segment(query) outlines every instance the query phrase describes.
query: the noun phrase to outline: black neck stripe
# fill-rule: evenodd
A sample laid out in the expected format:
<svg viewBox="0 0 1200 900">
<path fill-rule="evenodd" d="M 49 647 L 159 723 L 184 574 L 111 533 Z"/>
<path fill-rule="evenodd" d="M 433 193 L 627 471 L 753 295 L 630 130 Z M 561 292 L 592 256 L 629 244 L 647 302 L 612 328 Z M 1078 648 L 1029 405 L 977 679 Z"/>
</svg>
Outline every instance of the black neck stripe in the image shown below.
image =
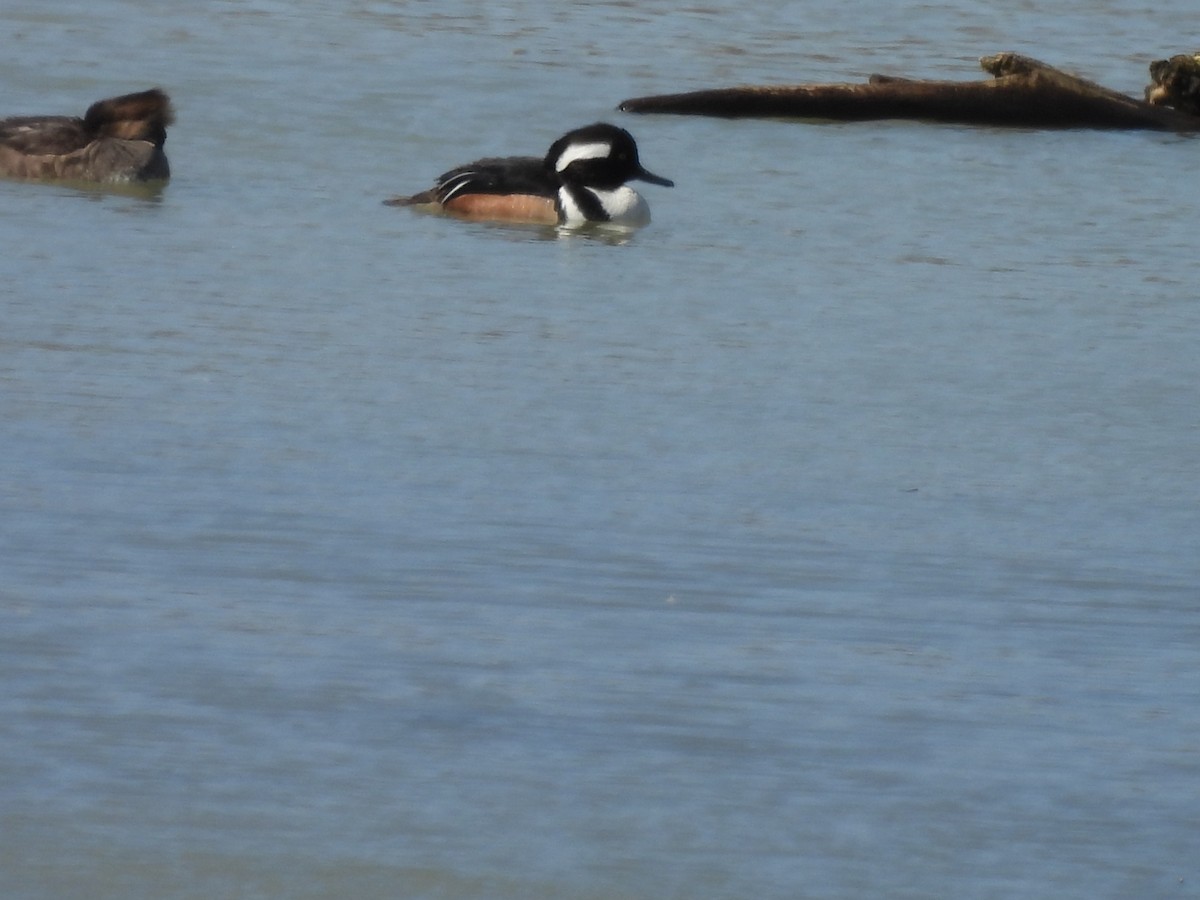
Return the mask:
<svg viewBox="0 0 1200 900">
<path fill-rule="evenodd" d="M 574 202 L 587 220 L 600 222 L 609 221 L 610 217 L 598 196 L 591 191 L 581 186 L 573 184 L 564 184 L 563 188 L 567 191 Z M 559 202 L 561 217 L 561 198 Z"/>
</svg>

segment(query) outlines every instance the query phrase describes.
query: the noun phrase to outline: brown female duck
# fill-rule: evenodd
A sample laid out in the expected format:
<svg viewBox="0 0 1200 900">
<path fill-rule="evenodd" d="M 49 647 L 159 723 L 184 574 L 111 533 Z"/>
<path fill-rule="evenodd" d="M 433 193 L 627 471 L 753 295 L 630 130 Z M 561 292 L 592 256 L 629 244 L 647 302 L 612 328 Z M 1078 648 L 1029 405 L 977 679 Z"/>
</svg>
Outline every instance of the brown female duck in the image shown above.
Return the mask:
<svg viewBox="0 0 1200 900">
<path fill-rule="evenodd" d="M 0 119 L 0 176 L 24 179 L 58 179 L 105 183 L 169 179 L 169 164 L 163 151 L 167 126 L 174 122 L 174 113 L 168 96 L 158 88 L 99 101 L 93 104 L 82 118 L 63 116 L 31 116 Z"/>
</svg>

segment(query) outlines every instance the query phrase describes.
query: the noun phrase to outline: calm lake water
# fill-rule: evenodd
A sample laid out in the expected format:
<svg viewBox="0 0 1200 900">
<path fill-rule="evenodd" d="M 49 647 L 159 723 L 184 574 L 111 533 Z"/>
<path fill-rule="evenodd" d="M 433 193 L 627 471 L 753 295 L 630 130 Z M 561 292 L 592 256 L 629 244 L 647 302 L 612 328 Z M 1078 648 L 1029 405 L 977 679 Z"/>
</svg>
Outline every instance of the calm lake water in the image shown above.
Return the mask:
<svg viewBox="0 0 1200 900">
<path fill-rule="evenodd" d="M 162 84 L 179 108 L 167 147 L 176 178 L 150 197 L 0 182 L 0 890 L 6 898 L 1185 898 L 1200 892 L 1200 449 L 1197 140 L 1173 135 L 1027 132 L 889 122 L 843 125 L 626 116 L 613 110 L 626 96 L 745 83 L 856 80 L 871 72 L 976 79 L 978 56 L 1012 48 L 1136 94 L 1150 60 L 1179 51 L 1190 5 L 1066 1 L 1002 8 L 983 3 L 684 3 L 148 2 L 5 3 L 4 114 L 78 113 L 97 98 Z M 379 204 L 481 154 L 540 153 L 564 131 L 603 118 L 632 129 L 648 168 L 676 180 L 675 190 L 645 186 L 655 222 L 621 239 L 455 222 Z"/>
</svg>

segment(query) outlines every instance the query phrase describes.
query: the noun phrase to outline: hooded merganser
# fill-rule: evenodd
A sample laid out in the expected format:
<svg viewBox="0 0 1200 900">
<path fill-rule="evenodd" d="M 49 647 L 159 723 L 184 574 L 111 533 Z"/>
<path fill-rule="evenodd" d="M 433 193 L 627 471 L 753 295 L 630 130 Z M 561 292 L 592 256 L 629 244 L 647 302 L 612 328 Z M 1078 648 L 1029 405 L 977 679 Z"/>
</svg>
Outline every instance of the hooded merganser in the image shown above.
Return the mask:
<svg viewBox="0 0 1200 900">
<path fill-rule="evenodd" d="M 27 179 L 61 179 L 107 183 L 169 179 L 169 167 L 163 148 L 166 138 L 166 127 L 175 120 L 169 97 L 158 88 L 95 102 L 82 118 L 62 116 L 8 118 L 0 120 L 0 176 Z"/>
<path fill-rule="evenodd" d="M 570 131 L 553 144 L 543 159 L 532 157 L 486 158 L 451 170 L 440 176 L 432 189 L 407 197 L 398 197 L 383 202 L 389 205 L 427 206 L 469 219 L 550 224 L 576 227 L 592 223 L 607 223 L 622 226 L 639 226 L 650 222 L 648 205 L 626 182 L 635 179 L 670 187 L 674 182 L 647 171 L 640 163 L 636 144 L 629 132 L 605 122 Z"/>
<path fill-rule="evenodd" d="M 1149 67 L 1152 83 L 1145 90 L 1145 99 L 1152 105 L 1168 106 L 1193 115 L 1200 115 L 1200 52 L 1190 54 L 1179 54 L 1168 59 L 1152 62 Z"/>
</svg>

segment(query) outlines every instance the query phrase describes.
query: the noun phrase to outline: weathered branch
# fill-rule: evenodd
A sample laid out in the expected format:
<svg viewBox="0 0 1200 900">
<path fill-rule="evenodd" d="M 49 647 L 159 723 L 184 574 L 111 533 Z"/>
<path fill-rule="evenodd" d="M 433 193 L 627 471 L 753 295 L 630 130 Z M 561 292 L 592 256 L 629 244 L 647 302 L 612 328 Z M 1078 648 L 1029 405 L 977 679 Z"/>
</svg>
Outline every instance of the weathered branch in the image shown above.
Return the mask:
<svg viewBox="0 0 1200 900">
<path fill-rule="evenodd" d="M 875 75 L 865 84 L 816 84 L 781 86 L 748 86 L 644 97 L 624 101 L 619 108 L 626 112 L 700 115 L 735 118 L 776 117 L 836 120 L 906 119 L 1005 126 L 1051 128 L 1153 129 L 1179 131 L 1200 131 L 1200 116 L 1137 100 L 1014 52 L 982 58 L 981 66 L 995 78 L 977 82 L 921 80 Z"/>
</svg>

